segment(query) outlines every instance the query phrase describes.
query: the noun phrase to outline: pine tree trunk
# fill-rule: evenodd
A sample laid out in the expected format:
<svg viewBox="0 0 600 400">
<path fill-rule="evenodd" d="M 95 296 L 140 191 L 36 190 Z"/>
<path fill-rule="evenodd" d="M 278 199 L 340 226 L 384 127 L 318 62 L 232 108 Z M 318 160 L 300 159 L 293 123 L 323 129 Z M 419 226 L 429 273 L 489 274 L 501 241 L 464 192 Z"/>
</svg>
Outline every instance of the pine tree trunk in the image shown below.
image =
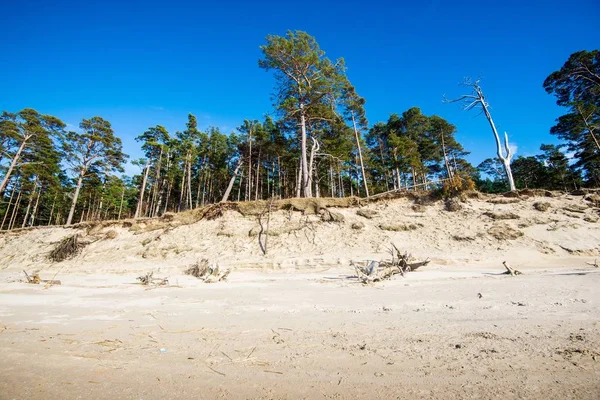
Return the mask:
<svg viewBox="0 0 600 400">
<path fill-rule="evenodd" d="M 8 204 L 3 217 L 2 223 L 0 227 L 0 230 L 3 230 L 5 222 L 10 210 L 11 206 L 13 205 L 12 202 L 16 190 L 17 184 L 16 182 L 11 192 L 11 196 L 10 196 Z"/>
<path fill-rule="evenodd" d="M 255 201 L 258 200 L 259 192 L 260 171 L 260 162 L 261 152 L 261 148 L 259 147 L 258 157 L 257 162 L 256 175 L 255 194 Z"/>
<path fill-rule="evenodd" d="M 29 197 L 28 205 L 27 205 L 21 228 L 25 228 L 29 214 L 33 200 L 36 194 L 37 188 L 38 178 L 36 175 L 36 178 L 34 182 L 32 191 Z"/>
<path fill-rule="evenodd" d="M 329 162 L 329 181 L 330 191 L 330 195 L 333 199 L 334 195 L 334 191 L 335 191 L 334 185 L 333 170 L 331 160 Z"/>
<path fill-rule="evenodd" d="M 182 211 L 182 208 L 185 190 L 185 183 L 186 173 L 187 163 L 184 163 L 184 169 L 182 175 L 181 185 L 179 203 L 177 209 L 178 212 Z"/>
<path fill-rule="evenodd" d="M 201 193 L 202 185 L 202 181 L 203 171 L 201 168 L 198 173 L 197 189 L 196 194 L 195 208 L 198 208 L 200 205 Z"/>
<path fill-rule="evenodd" d="M 9 222 L 8 230 L 12 230 L 14 226 L 18 212 L 18 209 L 20 205 L 22 197 L 22 193 L 21 189 L 18 193 L 17 199 Z"/>
<path fill-rule="evenodd" d="M 3 195 L 6 187 L 13 171 L 16 166 L 25 147 L 28 140 L 31 136 L 25 136 L 23 141 L 19 147 L 12 160 L 0 185 L 0 195 Z"/>
<path fill-rule="evenodd" d="M 79 223 L 82 223 L 86 214 L 86 209 L 88 206 L 89 200 L 84 200 L 83 209 L 82 207 L 82 212 L 81 214 Z"/>
<path fill-rule="evenodd" d="M 282 187 L 281 166 L 280 156 L 278 155 L 277 159 L 277 163 L 278 181 L 278 191 L 279 197 L 281 200 L 282 196 Z"/>
<path fill-rule="evenodd" d="M 172 182 L 170 179 L 167 186 L 167 192 L 165 200 L 165 205 L 163 213 L 164 215 L 168 210 L 168 206 L 171 195 L 172 187 Z"/>
<path fill-rule="evenodd" d="M 188 165 L 187 172 L 188 176 L 187 179 L 187 183 L 188 189 L 187 187 L 188 201 L 188 209 L 192 209 L 193 207 L 192 195 L 191 178 L 191 163 L 192 161 L 191 156 L 191 152 L 188 152 Z"/>
<path fill-rule="evenodd" d="M 125 190 L 125 186 L 123 186 L 121 199 L 120 201 L 120 205 L 117 219 L 120 220 L 121 218 L 123 206 L 124 200 Z"/>
<path fill-rule="evenodd" d="M 140 217 L 140 214 L 142 214 L 142 208 L 147 180 L 149 172 L 149 165 L 150 167 L 149 161 L 146 165 L 141 187 L 138 202 L 134 216 L 134 219 Z"/>
<path fill-rule="evenodd" d="M 366 177 L 363 160 L 361 147 L 360 144 L 359 136 L 355 120 L 354 112 L 352 112 L 352 118 L 355 135 L 357 144 L 358 151 L 363 183 L 366 195 L 366 197 L 370 197 L 369 193 L 368 184 Z"/>
<path fill-rule="evenodd" d="M 57 193 L 55 193 L 55 194 L 51 208 L 51 210 L 48 221 L 47 226 L 51 225 L 51 222 L 53 214 L 55 207 L 57 195 Z"/>
<path fill-rule="evenodd" d="M 234 171 L 227 188 L 221 200 L 221 203 L 226 202 L 227 202 L 232 189 L 236 179 L 238 176 L 238 172 L 241 166 L 242 166 L 242 162 L 239 162 Z M 239 192 L 238 195 L 239 197 Z"/>
<path fill-rule="evenodd" d="M 160 198 L 159 197 L 161 193 L 162 189 L 161 170 L 163 150 L 163 147 L 161 146 L 158 163 L 155 165 L 155 169 L 156 173 L 154 185 L 153 184 L 154 189 L 154 193 L 152 198 L 152 202 L 153 206 L 151 210 L 151 218 L 158 214 Z"/>
<path fill-rule="evenodd" d="M 248 157 L 248 166 L 247 191 L 246 199 L 247 201 L 251 200 L 252 186 L 252 133 L 252 129 L 249 129 L 248 138 L 248 144 L 249 148 Z"/>
<path fill-rule="evenodd" d="M 80 191 L 82 184 L 83 178 L 85 173 L 86 172 L 82 171 L 79 176 L 75 192 L 73 198 L 71 206 L 67 220 L 65 225 L 71 225 L 75 210 Z"/>
<path fill-rule="evenodd" d="M 37 195 L 36 200 L 33 211 L 32 211 L 30 219 L 29 226 L 34 226 L 35 219 L 37 214 L 39 203 L 39 199 L 40 201 L 42 187 L 40 185 L 40 189 Z"/>
<path fill-rule="evenodd" d="M 239 202 L 241 199 L 241 192 L 243 177 L 243 171 L 240 175 L 240 180 L 239 178 L 238 186 L 237 201 Z"/>
<path fill-rule="evenodd" d="M 296 196 L 298 199 L 301 195 L 302 181 L 302 159 L 300 159 L 299 164 L 299 166 L 297 170 L 296 191 Z"/>
</svg>

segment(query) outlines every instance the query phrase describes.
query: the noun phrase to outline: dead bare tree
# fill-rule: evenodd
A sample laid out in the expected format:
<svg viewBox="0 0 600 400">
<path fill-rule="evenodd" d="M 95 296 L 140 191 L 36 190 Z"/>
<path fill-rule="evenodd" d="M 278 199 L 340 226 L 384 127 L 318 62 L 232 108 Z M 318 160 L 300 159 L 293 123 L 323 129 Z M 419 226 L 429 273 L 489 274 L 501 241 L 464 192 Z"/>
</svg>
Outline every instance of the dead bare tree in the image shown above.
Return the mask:
<svg viewBox="0 0 600 400">
<path fill-rule="evenodd" d="M 444 95 L 444 103 L 449 103 L 460 102 L 464 104 L 464 110 L 468 111 L 474 108 L 481 108 L 488 121 L 495 138 L 497 147 L 497 156 L 502 162 L 506 174 L 510 189 L 512 191 L 516 190 L 510 164 L 513 154 L 509 144 L 508 136 L 506 132 L 504 134 L 504 150 L 501 141 L 489 109 L 489 104 L 486 100 L 482 90 L 479 84 L 480 80 L 472 81 L 466 78 L 462 85 L 472 88 L 471 94 L 466 94 L 452 100 L 447 100 Z"/>
</svg>

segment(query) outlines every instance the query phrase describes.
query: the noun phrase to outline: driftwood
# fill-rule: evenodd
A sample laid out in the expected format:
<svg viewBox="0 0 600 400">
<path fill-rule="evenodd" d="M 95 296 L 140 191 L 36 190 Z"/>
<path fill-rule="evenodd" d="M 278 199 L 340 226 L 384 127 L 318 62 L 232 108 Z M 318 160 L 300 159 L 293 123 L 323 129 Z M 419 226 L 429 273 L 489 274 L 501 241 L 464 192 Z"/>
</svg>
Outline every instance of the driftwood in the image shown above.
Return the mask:
<svg viewBox="0 0 600 400">
<path fill-rule="evenodd" d="M 507 271 L 506 270 L 505 274 L 509 274 L 512 276 L 520 275 L 523 274 L 519 271 L 510 267 L 506 261 L 503 261 L 503 264 Z"/>
<path fill-rule="evenodd" d="M 391 279 L 394 275 L 399 274 L 403 276 L 407 273 L 429 264 L 429 260 L 418 262 L 408 262 L 413 258 L 406 252 L 402 254 L 393 243 L 391 251 L 392 257 L 391 261 L 367 261 L 365 265 L 352 264 L 355 269 L 357 278 L 363 283 L 366 284 L 377 282 L 388 279 Z"/>
<path fill-rule="evenodd" d="M 150 285 L 159 286 L 164 286 L 169 284 L 168 279 L 169 278 L 154 278 L 153 276 L 153 272 L 150 272 L 138 277 L 139 278 L 136 279 L 140 281 L 142 285 L 147 286 L 152 286 Z"/>
<path fill-rule="evenodd" d="M 213 283 L 226 280 L 231 271 L 231 268 L 221 272 L 219 265 L 217 264 L 214 265 L 209 263 L 207 259 L 203 259 L 187 268 L 184 274 L 190 275 L 202 280 L 206 283 Z"/>
<path fill-rule="evenodd" d="M 27 281 L 27 283 L 31 284 L 35 284 L 46 283 L 47 286 L 54 285 L 61 285 L 61 281 L 52 279 L 50 280 L 42 280 L 39 275 L 39 274 L 35 273 L 30 276 L 24 269 L 23 272 L 25 274 Z"/>
<path fill-rule="evenodd" d="M 587 262 L 585 263 L 591 266 L 595 266 L 593 267 L 599 268 L 600 266 L 598 263 L 598 260 L 595 260 L 594 263 Z"/>
</svg>

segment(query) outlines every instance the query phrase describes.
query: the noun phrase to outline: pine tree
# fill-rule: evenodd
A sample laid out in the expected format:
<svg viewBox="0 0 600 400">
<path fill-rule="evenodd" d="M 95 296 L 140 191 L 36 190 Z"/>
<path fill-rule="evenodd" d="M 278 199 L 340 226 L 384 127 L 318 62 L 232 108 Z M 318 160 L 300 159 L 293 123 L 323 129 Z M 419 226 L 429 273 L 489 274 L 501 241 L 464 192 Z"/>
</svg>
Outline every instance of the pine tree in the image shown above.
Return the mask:
<svg viewBox="0 0 600 400">
<path fill-rule="evenodd" d="M 66 225 L 71 225 L 74 215 L 81 188 L 85 178 L 91 173 L 96 176 L 111 171 L 123 171 L 122 165 L 127 157 L 122 151 L 122 144 L 121 139 L 115 136 L 110 123 L 100 117 L 94 117 L 90 119 L 83 119 L 79 126 L 82 132 L 68 132 L 63 143 L 63 150 L 65 154 L 65 159 L 69 164 L 76 177 L 77 181 Z"/>
</svg>

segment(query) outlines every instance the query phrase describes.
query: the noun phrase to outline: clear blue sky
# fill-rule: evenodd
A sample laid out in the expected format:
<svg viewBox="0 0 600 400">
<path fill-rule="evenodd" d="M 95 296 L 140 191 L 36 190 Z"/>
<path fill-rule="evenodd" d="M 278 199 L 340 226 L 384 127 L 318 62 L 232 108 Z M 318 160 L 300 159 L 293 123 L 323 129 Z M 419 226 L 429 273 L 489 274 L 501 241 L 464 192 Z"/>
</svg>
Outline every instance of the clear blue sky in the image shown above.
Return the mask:
<svg viewBox="0 0 600 400">
<path fill-rule="evenodd" d="M 202 129 L 213 124 L 229 132 L 246 119 L 261 119 L 272 110 L 273 77 L 256 66 L 266 34 L 284 35 L 287 30 L 303 30 L 314 36 L 330 58 L 345 57 L 351 81 L 366 100 L 367 115 L 371 123 L 386 120 L 389 114 L 417 106 L 427 114 L 438 114 L 458 126 L 458 138 L 472 154 L 469 158 L 475 164 L 494 155 L 494 141 L 484 117 L 462 111 L 458 105 L 441 104 L 442 95 L 459 96 L 463 90 L 458 85 L 464 76 L 480 77 L 499 129 L 506 130 L 522 155 L 537 154 L 540 144 L 557 142 L 548 131 L 562 111 L 542 88 L 544 78 L 563 64 L 572 52 L 600 47 L 600 0 L 444 1 L 299 1 L 258 2 L 240 1 L 102 1 L 19 1 L 3 1 L 0 29 L 0 110 L 16 111 L 27 106 L 58 117 L 75 128 L 82 119 L 98 115 L 109 120 L 124 143 L 125 151 L 135 158 L 141 155 L 134 138 L 148 127 L 161 124 L 172 132 L 183 129 L 189 111 L 197 116 Z"/>
</svg>

